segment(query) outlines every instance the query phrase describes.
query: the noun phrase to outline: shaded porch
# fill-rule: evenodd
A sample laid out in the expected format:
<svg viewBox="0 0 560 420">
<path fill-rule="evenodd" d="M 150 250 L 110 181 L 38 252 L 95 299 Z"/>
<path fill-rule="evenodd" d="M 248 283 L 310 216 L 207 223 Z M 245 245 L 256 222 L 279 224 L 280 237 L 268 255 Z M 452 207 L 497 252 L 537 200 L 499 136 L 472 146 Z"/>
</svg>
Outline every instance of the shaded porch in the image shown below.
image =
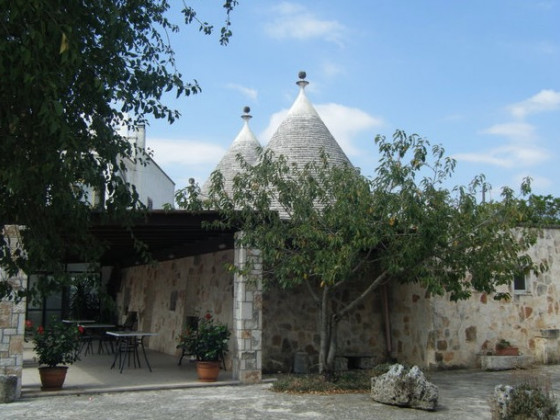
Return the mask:
<svg viewBox="0 0 560 420">
<path fill-rule="evenodd" d="M 151 373 L 141 358 L 141 367 L 126 366 L 121 374 L 118 368 L 110 368 L 115 355 L 106 353 L 82 355 L 80 360 L 69 366 L 67 375 L 63 389 L 58 391 L 41 391 L 41 386 L 38 369 L 38 365 L 34 359 L 35 354 L 30 343 L 26 343 L 24 351 L 24 359 L 22 379 L 22 398 L 28 398 L 51 395 L 78 394 L 93 394 L 97 393 L 186 388 L 193 387 L 230 385 L 239 384 L 239 381 L 232 380 L 232 371 L 221 370 L 217 383 L 204 383 L 198 381 L 194 362 L 184 359 L 181 366 L 178 365 L 178 357 L 147 349 L 147 355 L 152 369 Z"/>
</svg>

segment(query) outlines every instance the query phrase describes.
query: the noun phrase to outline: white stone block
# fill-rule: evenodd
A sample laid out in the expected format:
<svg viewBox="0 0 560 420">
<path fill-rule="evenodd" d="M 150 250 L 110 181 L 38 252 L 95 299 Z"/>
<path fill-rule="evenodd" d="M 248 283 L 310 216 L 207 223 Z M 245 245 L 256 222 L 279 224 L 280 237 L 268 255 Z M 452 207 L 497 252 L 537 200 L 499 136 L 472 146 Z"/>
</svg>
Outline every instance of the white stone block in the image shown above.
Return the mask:
<svg viewBox="0 0 560 420">
<path fill-rule="evenodd" d="M 531 356 L 524 355 L 520 356 L 503 356 L 486 355 L 480 356 L 481 366 L 482 370 L 491 370 L 495 371 L 500 370 L 508 370 L 522 368 L 528 368 L 534 362 Z"/>
<path fill-rule="evenodd" d="M 246 320 L 248 319 L 252 319 L 253 317 L 253 304 L 251 303 L 245 303 L 242 308 L 242 314 L 241 318 Z"/>
<path fill-rule="evenodd" d="M 246 291 L 244 300 L 247 302 L 253 302 L 254 300 L 254 292 L 252 291 Z"/>
</svg>

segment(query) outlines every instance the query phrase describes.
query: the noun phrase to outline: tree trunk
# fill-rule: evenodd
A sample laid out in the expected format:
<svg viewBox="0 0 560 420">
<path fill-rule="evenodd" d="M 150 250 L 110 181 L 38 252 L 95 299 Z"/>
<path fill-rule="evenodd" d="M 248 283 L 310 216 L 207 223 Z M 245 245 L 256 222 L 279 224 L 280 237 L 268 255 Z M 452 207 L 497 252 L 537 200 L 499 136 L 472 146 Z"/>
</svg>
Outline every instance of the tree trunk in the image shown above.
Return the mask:
<svg viewBox="0 0 560 420">
<path fill-rule="evenodd" d="M 325 373 L 324 371 L 325 377 L 329 380 L 334 379 L 336 374 L 335 369 L 335 359 L 337 351 L 337 340 L 338 322 L 336 314 L 332 314 L 330 318 L 329 327 L 329 337 L 330 335 L 328 351 L 326 362 Z"/>
<path fill-rule="evenodd" d="M 329 335 L 330 330 L 329 325 L 330 318 L 329 313 L 329 297 L 328 286 L 324 286 L 323 291 L 321 298 L 320 313 L 320 338 L 319 361 L 319 373 L 324 373 L 327 368 L 327 358 L 329 350 L 330 334 Z"/>
<path fill-rule="evenodd" d="M 335 361 L 337 350 L 337 341 L 338 337 L 337 330 L 339 321 L 350 312 L 370 294 L 381 285 L 386 283 L 388 279 L 388 272 L 383 272 L 375 278 L 359 296 L 345 306 L 339 307 L 333 307 L 334 303 L 331 295 L 336 287 L 343 283 L 343 281 L 333 287 L 325 285 L 322 289 L 322 293 L 320 303 L 320 326 L 319 373 L 323 374 L 327 379 L 331 379 L 335 377 Z"/>
</svg>

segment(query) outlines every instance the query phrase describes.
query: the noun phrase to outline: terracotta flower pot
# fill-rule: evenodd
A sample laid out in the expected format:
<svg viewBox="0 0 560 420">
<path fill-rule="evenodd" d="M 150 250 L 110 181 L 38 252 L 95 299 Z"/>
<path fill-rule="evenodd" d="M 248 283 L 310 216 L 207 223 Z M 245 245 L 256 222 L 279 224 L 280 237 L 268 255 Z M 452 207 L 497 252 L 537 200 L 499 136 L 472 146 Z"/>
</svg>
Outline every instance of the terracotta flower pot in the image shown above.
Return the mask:
<svg viewBox="0 0 560 420">
<path fill-rule="evenodd" d="M 519 349 L 516 347 L 507 347 L 503 348 L 496 348 L 496 355 L 501 356 L 518 356 L 519 354 Z"/>
<path fill-rule="evenodd" d="M 42 385 L 42 390 L 52 390 L 61 389 L 64 383 L 66 377 L 68 366 L 57 366 L 55 367 L 40 367 L 39 372 Z"/>
<path fill-rule="evenodd" d="M 206 382 L 215 382 L 219 376 L 220 366 L 220 361 L 197 361 L 196 365 L 197 373 L 199 381 Z"/>
</svg>

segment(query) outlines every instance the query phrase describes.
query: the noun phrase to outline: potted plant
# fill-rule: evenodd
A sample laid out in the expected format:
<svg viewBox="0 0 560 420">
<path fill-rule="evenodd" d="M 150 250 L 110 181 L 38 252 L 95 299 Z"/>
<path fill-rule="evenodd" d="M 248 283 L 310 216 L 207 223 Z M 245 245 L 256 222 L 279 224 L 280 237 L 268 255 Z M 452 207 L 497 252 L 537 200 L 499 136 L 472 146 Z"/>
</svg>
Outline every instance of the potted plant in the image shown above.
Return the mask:
<svg viewBox="0 0 560 420">
<path fill-rule="evenodd" d="M 516 347 L 512 346 L 510 342 L 504 339 L 501 339 L 496 345 L 496 355 L 503 356 L 517 356 L 519 355 L 519 351 L 518 347 Z"/>
<path fill-rule="evenodd" d="M 38 361 L 39 365 L 45 365 L 39 367 L 39 371 L 42 385 L 42 389 L 51 390 L 61 388 L 65 379 L 68 365 L 73 363 L 79 359 L 80 336 L 83 332 L 83 327 L 74 325 L 67 325 L 53 318 L 46 327 L 41 326 L 37 327 L 33 333 L 34 350 L 38 356 Z M 31 329 L 32 325 L 30 321 L 26 321 L 26 328 Z"/>
<path fill-rule="evenodd" d="M 216 380 L 219 374 L 220 364 L 228 350 L 228 344 L 230 333 L 226 325 L 215 321 L 211 314 L 207 313 L 204 317 L 198 319 L 197 325 L 188 327 L 178 338 L 179 343 L 177 347 L 182 348 L 184 353 L 195 356 L 197 361 L 196 365 L 197 369 L 197 373 L 200 381 L 208 382 L 212 382 Z"/>
</svg>

